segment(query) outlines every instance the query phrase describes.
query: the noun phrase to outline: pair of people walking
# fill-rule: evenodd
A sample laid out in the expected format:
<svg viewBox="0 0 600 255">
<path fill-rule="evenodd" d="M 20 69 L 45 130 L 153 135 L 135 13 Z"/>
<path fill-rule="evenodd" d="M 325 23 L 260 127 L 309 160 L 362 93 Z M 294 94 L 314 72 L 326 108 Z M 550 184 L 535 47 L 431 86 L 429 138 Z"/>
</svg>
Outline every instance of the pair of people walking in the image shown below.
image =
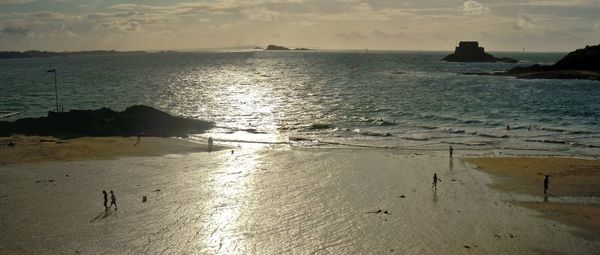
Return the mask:
<svg viewBox="0 0 600 255">
<path fill-rule="evenodd" d="M 111 189 L 110 191 L 111 197 L 111 201 L 110 206 L 107 206 L 108 200 L 108 195 L 106 191 L 104 190 L 101 192 L 103 193 L 104 203 L 105 211 L 108 211 L 113 205 L 115 206 L 115 210 L 117 210 L 116 196 L 115 196 L 113 191 Z"/>
</svg>

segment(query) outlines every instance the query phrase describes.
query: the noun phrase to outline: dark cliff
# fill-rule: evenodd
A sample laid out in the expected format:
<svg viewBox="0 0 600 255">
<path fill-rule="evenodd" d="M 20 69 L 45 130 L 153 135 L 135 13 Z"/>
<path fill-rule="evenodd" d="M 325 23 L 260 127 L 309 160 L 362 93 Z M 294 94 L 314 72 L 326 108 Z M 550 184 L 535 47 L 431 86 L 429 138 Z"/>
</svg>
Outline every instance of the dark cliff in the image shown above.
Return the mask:
<svg viewBox="0 0 600 255">
<path fill-rule="evenodd" d="M 525 67 L 516 67 L 505 72 L 499 73 L 497 75 L 503 75 L 514 76 L 520 78 L 525 78 L 534 79 L 538 78 L 551 79 L 581 79 L 600 80 L 600 45 L 596 45 L 594 46 L 587 46 L 582 49 L 578 49 L 568 54 L 556 63 L 548 66 L 536 65 Z"/>
</svg>

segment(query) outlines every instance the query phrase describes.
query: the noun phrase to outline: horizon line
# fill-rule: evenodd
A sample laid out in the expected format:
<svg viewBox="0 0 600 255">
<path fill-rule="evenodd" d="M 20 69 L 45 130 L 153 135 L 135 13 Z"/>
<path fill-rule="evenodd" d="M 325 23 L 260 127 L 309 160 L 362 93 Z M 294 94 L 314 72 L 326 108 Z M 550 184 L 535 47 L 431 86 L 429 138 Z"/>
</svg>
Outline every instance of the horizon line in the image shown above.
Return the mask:
<svg viewBox="0 0 600 255">
<path fill-rule="evenodd" d="M 262 46 L 236 46 L 234 47 L 208 48 L 178 49 L 130 49 L 96 49 L 74 50 L 56 50 L 38 49 L 16 50 L 0 50 L 0 52 L 20 52 L 35 51 L 59 53 L 69 53 L 101 51 L 130 52 L 148 52 L 148 53 L 173 51 L 174 52 L 190 52 L 213 51 L 233 51 L 237 50 L 244 51 L 266 51 Z M 309 49 L 305 51 L 300 52 L 333 51 L 366 51 L 364 50 L 382 52 L 386 51 L 397 52 L 452 52 L 455 50 L 425 49 L 402 49 L 368 48 L 329 48 L 307 47 L 303 47 Z M 567 53 L 581 48 L 562 51 L 525 51 L 525 53 Z M 522 52 L 522 50 L 490 50 L 486 49 L 486 52 L 508 52 L 506 53 Z M 277 52 L 296 51 L 300 51 L 293 48 L 303 48 L 301 47 L 289 47 L 291 50 L 268 50 L 271 51 Z M 261 47 L 261 49 L 256 49 L 256 47 Z M 585 49 L 585 46 L 581 47 Z"/>
</svg>

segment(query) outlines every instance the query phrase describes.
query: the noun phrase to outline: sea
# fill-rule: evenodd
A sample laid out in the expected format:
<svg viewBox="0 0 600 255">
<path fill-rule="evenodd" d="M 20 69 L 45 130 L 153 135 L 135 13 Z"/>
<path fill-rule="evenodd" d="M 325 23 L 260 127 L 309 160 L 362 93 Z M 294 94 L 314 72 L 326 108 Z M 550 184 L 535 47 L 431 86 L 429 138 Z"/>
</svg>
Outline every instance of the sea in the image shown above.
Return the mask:
<svg viewBox="0 0 600 255">
<path fill-rule="evenodd" d="M 494 52 L 495 56 L 519 59 L 520 63 L 448 63 L 439 60 L 451 52 L 361 51 L 294 51 L 216 50 L 191 52 L 161 52 L 133 54 L 99 55 L 0 60 L 0 112 L 20 112 L 1 121 L 13 121 L 19 118 L 45 116 L 56 108 L 54 73 L 47 73 L 48 69 L 56 69 L 58 104 L 60 110 L 110 108 L 121 111 L 129 106 L 139 104 L 149 105 L 172 114 L 215 122 L 216 127 L 204 134 L 192 135 L 188 139 L 204 139 L 212 135 L 216 140 L 238 144 L 286 144 L 304 147 L 352 147 L 415 150 L 448 150 L 450 145 L 456 150 L 483 151 L 534 151 L 584 156 L 600 156 L 600 82 L 583 80 L 526 80 L 509 77 L 464 75 L 465 72 L 488 72 L 505 70 L 520 65 L 551 64 L 559 60 L 565 53 Z"/>
</svg>

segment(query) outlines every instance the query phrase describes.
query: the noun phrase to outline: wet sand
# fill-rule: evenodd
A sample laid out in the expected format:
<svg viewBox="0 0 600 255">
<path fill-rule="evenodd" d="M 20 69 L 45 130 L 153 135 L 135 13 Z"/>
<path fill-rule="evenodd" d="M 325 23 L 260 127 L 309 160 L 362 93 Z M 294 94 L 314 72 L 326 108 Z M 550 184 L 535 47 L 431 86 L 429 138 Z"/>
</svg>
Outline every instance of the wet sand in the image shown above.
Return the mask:
<svg viewBox="0 0 600 255">
<path fill-rule="evenodd" d="M 52 137 L 24 136 L 13 136 L 11 137 L 0 137 L 0 165 L 11 164 L 39 162 L 84 160 L 95 159 L 110 159 L 119 157 L 138 156 L 156 156 L 170 154 L 178 154 L 207 151 L 207 145 L 205 144 L 174 138 L 142 137 L 138 143 L 137 137 L 88 137 L 72 139 L 60 139 Z M 224 149 L 224 147 L 215 145 L 212 150 L 217 150 Z M 9 142 L 15 146 L 8 146 Z"/>
<path fill-rule="evenodd" d="M 534 197 L 538 197 L 537 201 L 525 201 L 514 199 L 515 204 L 542 211 L 546 217 L 561 221 L 587 229 L 591 233 L 588 237 L 600 239 L 600 160 L 594 160 L 575 158 L 545 157 L 500 157 L 498 158 L 470 158 L 465 160 L 475 165 L 481 170 L 492 174 L 496 177 L 491 187 L 510 192 L 522 193 Z M 550 183 L 547 195 L 543 193 L 543 183 L 544 175 L 550 175 Z"/>
<path fill-rule="evenodd" d="M 232 154 L 228 151 L 204 152 L 143 157 L 126 157 L 107 160 L 62 161 L 0 166 L 0 231 L 0 254 L 95 254 L 99 253 L 136 254 L 192 254 L 418 254 L 592 254 L 600 249 L 600 241 L 579 237 L 580 228 L 541 217 L 535 211 L 506 202 L 514 198 L 514 193 L 488 188 L 494 179 L 459 159 L 449 160 L 445 154 L 412 154 L 393 150 L 292 148 L 285 146 L 273 146 L 254 150 L 243 146 Z M 103 211 L 102 189 L 115 191 L 120 210 Z M 441 178 L 437 191 L 431 188 L 433 172 Z M 149 199 L 142 203 L 143 195 Z"/>
</svg>

